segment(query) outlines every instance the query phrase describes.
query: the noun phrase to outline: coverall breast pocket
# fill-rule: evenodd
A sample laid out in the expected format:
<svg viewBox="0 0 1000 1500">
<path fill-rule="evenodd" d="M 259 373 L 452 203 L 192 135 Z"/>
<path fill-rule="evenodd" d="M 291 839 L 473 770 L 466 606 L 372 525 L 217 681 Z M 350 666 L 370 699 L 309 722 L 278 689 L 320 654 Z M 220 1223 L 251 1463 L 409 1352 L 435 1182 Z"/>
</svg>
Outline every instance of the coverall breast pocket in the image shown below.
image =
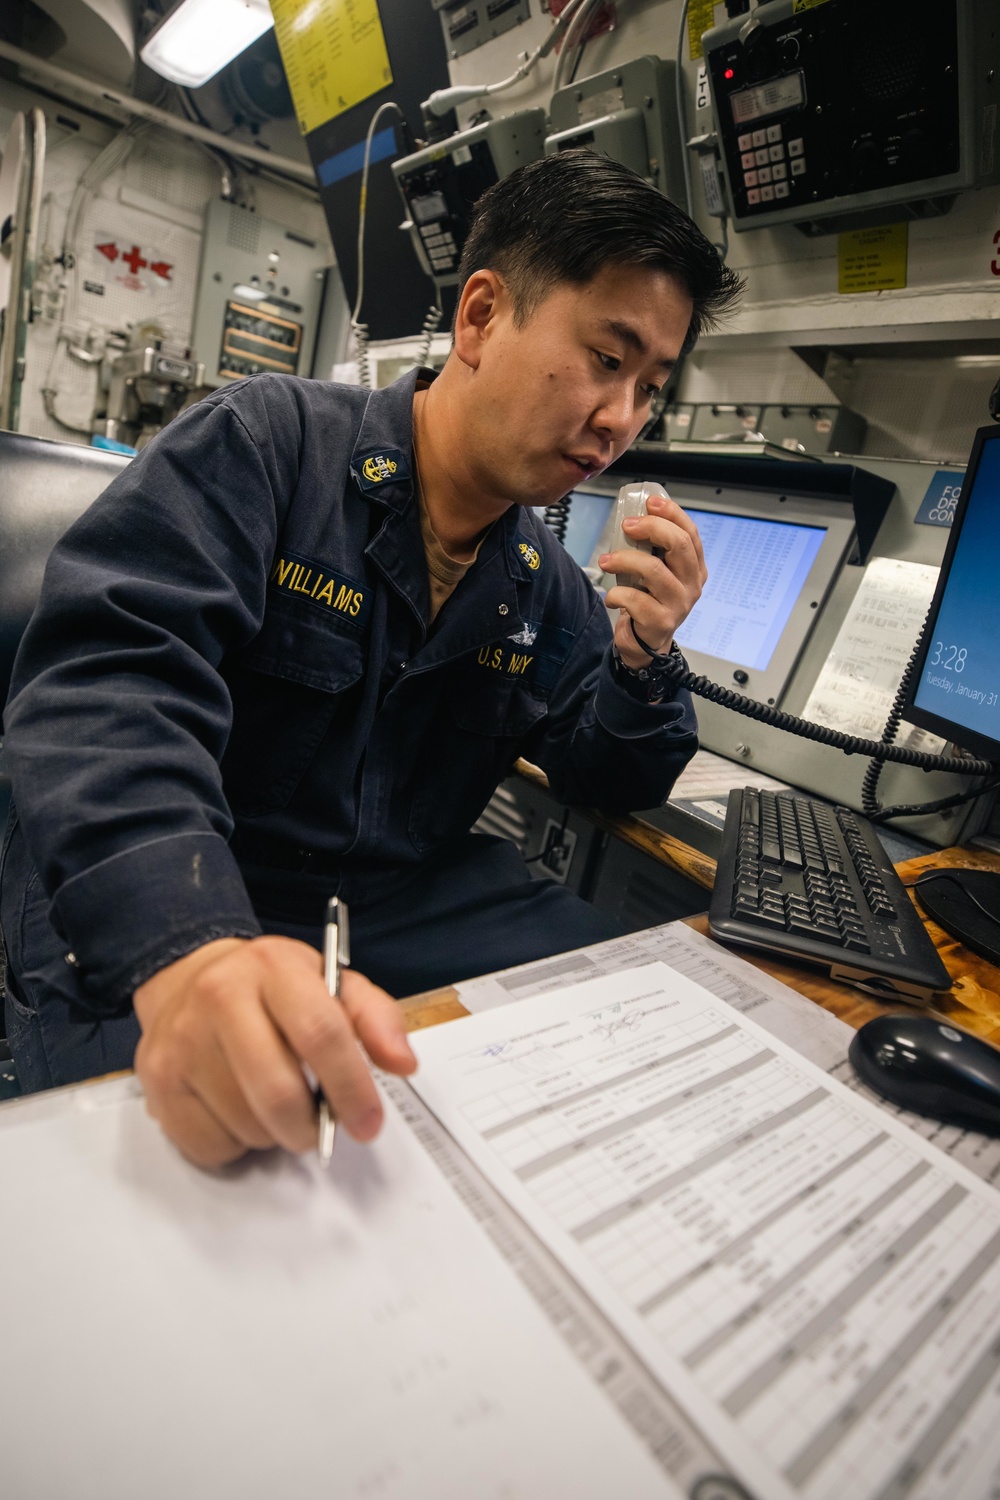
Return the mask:
<svg viewBox="0 0 1000 1500">
<path fill-rule="evenodd" d="M 422 757 L 415 783 L 410 822 L 410 839 L 422 854 L 450 838 L 467 832 L 477 820 L 501 780 L 506 776 L 530 730 L 546 715 L 546 704 L 516 683 L 474 679 L 464 681 L 453 699 L 443 735 Z"/>
<path fill-rule="evenodd" d="M 233 726 L 222 764 L 224 790 L 232 811 L 243 816 L 259 816 L 287 806 L 337 713 L 362 682 L 365 660 L 364 642 L 321 616 L 303 618 L 288 610 L 269 613 L 257 638 L 223 669 L 232 698 Z"/>
</svg>

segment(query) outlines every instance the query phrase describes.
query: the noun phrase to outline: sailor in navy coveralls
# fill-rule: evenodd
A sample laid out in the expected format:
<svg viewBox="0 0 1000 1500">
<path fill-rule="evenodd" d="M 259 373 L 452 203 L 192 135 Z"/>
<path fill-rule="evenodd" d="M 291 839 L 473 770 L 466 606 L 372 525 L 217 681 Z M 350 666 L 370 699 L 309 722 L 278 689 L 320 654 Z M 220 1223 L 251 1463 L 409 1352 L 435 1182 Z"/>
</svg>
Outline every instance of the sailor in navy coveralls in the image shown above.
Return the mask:
<svg viewBox="0 0 1000 1500">
<path fill-rule="evenodd" d="M 580 152 L 524 167 L 488 193 L 472 236 L 452 352 L 441 376 L 416 371 L 382 392 L 269 375 L 227 386 L 179 417 L 124 470 L 55 548 L 17 664 L 4 726 L 15 801 L 4 844 L 1 916 L 8 961 L 6 1026 L 25 1088 L 45 1087 L 136 1063 L 151 1110 L 189 1158 L 210 1166 L 276 1143 L 300 1151 L 316 1141 L 313 1107 L 300 1064 L 311 1065 L 345 1128 L 363 1140 L 379 1129 L 380 1107 L 359 1048 L 397 1073 L 413 1067 L 398 1009 L 387 999 L 610 936 L 608 920 L 560 885 L 531 879 L 513 844 L 468 831 L 519 754 L 544 768 L 558 800 L 619 810 L 659 804 L 697 745 L 695 719 L 687 695 L 651 697 L 638 672 L 663 651 L 699 595 L 705 571 L 695 527 L 669 500 L 634 530 L 664 549 L 664 558 L 640 556 L 649 593 L 620 589 L 615 644 L 604 603 L 531 507 L 550 504 L 633 442 L 674 359 L 734 289 L 707 243 L 685 217 L 625 169 Z M 574 172 L 593 200 L 607 194 L 606 227 L 588 266 L 531 277 L 505 253 L 520 178 L 536 219 L 546 201 L 563 221 Z M 316 953 L 325 898 L 337 892 L 351 905 L 353 961 L 339 1005 L 325 994 Z M 645 238 L 687 251 L 632 265 L 610 230 L 635 203 Z"/>
</svg>

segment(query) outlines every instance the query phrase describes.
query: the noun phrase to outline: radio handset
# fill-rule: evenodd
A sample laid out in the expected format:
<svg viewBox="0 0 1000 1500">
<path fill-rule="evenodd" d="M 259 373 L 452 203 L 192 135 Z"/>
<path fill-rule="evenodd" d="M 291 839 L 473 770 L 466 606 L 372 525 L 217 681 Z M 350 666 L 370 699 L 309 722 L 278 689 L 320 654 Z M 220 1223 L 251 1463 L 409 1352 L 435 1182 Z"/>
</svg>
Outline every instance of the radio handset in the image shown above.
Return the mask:
<svg viewBox="0 0 1000 1500">
<path fill-rule="evenodd" d="M 629 547 L 649 554 L 662 555 L 659 549 L 654 549 L 649 541 L 633 538 L 624 532 L 622 523 L 628 518 L 645 516 L 647 512 L 646 504 L 649 497 L 669 498 L 668 492 L 657 482 L 646 481 L 625 483 L 618 491 L 614 520 L 614 529 L 608 551 L 613 552 Z M 617 573 L 616 580 L 618 585 L 648 591 L 639 576 L 627 573 Z"/>
</svg>

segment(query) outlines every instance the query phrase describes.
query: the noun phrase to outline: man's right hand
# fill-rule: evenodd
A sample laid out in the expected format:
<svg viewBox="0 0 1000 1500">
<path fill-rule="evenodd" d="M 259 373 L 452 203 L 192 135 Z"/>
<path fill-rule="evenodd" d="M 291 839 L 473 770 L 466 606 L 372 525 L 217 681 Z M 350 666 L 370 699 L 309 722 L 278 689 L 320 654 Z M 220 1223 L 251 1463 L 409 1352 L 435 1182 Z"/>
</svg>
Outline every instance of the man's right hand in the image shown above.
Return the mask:
<svg viewBox="0 0 1000 1500">
<path fill-rule="evenodd" d="M 406 1038 L 404 1017 L 392 998 L 353 969 L 342 972 L 340 1000 L 329 997 L 323 980 L 319 953 L 304 943 L 272 935 L 251 940 L 230 938 L 210 942 L 162 969 L 134 992 L 134 1006 L 143 1033 L 134 1059 L 149 1111 L 187 1158 L 201 1167 L 220 1167 L 250 1150 L 280 1146 L 297 1153 L 317 1146 L 316 1108 L 301 1065 L 307 1063 L 321 1084 L 338 1124 L 358 1141 L 372 1140 L 382 1123 L 382 1108 L 361 1047 L 379 1067 L 399 1075 L 413 1072 L 417 1062 Z"/>
</svg>

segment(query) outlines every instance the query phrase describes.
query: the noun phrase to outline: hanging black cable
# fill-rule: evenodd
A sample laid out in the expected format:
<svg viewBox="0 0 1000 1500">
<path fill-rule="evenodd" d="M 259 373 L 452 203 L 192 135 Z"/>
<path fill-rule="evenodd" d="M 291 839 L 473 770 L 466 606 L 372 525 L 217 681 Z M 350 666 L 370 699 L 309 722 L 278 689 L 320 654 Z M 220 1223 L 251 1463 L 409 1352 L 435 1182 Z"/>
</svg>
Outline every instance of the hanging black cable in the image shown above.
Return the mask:
<svg viewBox="0 0 1000 1500">
<path fill-rule="evenodd" d="M 1000 773 L 1000 765 L 988 761 L 968 759 L 957 763 L 953 757 L 927 754 L 891 743 L 860 738 L 813 723 L 743 696 L 687 669 L 682 657 L 678 657 L 676 664 L 671 662 L 667 675 L 671 686 L 681 688 L 727 709 L 779 729 L 836 749 L 880 761 L 890 761 L 929 771 L 960 772 L 965 775 L 994 778 Z"/>
<path fill-rule="evenodd" d="M 556 535 L 560 542 L 565 543 L 569 520 L 571 497 L 567 495 L 557 502 L 544 508 L 544 521 Z"/>
<path fill-rule="evenodd" d="M 881 738 L 884 743 L 893 743 L 897 736 L 904 708 L 919 656 L 931 622 L 931 609 L 929 608 L 922 625 L 909 660 L 900 680 Z M 867 817 L 874 819 L 880 814 L 876 793 L 884 762 L 873 760 L 866 771 L 862 786 L 862 809 Z"/>
</svg>

